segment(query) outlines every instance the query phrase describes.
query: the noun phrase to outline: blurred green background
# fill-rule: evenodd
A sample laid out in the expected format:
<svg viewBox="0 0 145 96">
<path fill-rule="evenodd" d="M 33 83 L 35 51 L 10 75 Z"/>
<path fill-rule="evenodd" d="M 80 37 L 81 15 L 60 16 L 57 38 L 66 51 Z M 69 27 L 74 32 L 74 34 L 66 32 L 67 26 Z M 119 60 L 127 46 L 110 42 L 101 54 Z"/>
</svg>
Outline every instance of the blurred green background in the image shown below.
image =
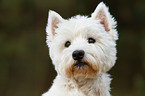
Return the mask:
<svg viewBox="0 0 145 96">
<path fill-rule="evenodd" d="M 49 9 L 54 10 L 59 13 L 66 19 L 77 14 L 81 14 L 89 15 L 93 12 L 97 5 L 101 0 L 0 0 L 0 96 L 39 96 L 48 89 L 51 85 L 53 80 L 56 75 L 54 68 L 48 55 L 48 49 L 45 42 L 46 38 L 45 27 L 46 27 L 48 12 Z M 112 68 L 109 72 L 112 76 L 113 80 L 111 85 L 112 89 L 111 94 L 114 96 L 145 96 L 145 0 L 103 0 L 107 6 L 109 6 L 111 14 L 115 17 L 118 22 L 118 27 L 119 35 L 120 39 L 117 41 L 118 45 L 117 47 L 118 51 L 118 59 L 115 67 Z"/>
</svg>

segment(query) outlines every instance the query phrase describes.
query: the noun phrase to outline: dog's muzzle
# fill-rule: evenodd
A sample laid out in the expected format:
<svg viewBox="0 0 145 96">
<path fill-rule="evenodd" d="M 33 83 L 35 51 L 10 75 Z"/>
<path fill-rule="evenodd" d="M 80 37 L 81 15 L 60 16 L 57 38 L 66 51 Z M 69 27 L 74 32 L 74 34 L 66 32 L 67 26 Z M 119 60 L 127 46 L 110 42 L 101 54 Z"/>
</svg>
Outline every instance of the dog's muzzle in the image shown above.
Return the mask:
<svg viewBox="0 0 145 96">
<path fill-rule="evenodd" d="M 72 55 L 73 59 L 77 62 L 73 65 L 76 67 L 80 67 L 79 68 L 84 66 L 89 64 L 86 64 L 88 63 L 83 62 L 83 60 L 85 53 L 83 50 L 75 50 Z"/>
</svg>

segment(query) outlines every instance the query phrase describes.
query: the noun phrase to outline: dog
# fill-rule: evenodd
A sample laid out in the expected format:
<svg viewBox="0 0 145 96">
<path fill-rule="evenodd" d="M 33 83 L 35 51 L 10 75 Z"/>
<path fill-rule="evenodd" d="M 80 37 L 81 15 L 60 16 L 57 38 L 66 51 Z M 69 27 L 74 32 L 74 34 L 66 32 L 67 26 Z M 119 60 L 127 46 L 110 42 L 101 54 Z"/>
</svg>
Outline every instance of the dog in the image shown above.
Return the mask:
<svg viewBox="0 0 145 96">
<path fill-rule="evenodd" d="M 118 33 L 116 29 L 117 23 L 110 13 L 107 6 L 106 6 L 103 2 L 99 3 L 95 10 L 91 15 L 90 17 L 77 15 L 68 19 L 64 19 L 57 13 L 53 11 L 49 10 L 48 23 L 46 29 L 47 36 L 46 40 L 47 46 L 48 44 L 50 56 L 57 72 L 57 75 L 50 89 L 45 93 L 41 95 L 43 96 L 111 96 L 109 90 L 110 92 L 110 84 L 111 80 L 110 75 L 106 73 L 113 67 L 115 63 L 117 58 L 116 55 L 117 51 L 116 50 L 116 40 L 118 40 Z"/>
</svg>

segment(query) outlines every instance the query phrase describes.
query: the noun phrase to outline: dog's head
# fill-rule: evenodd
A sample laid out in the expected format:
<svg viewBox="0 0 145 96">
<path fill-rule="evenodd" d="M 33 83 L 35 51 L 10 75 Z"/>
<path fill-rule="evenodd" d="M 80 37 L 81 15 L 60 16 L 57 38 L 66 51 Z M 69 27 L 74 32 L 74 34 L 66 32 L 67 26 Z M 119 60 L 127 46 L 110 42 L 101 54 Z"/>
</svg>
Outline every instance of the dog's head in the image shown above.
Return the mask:
<svg viewBox="0 0 145 96">
<path fill-rule="evenodd" d="M 49 11 L 48 24 L 46 29 L 47 35 L 47 43 L 49 47 L 50 55 L 56 70 L 58 74 L 64 76 L 68 78 L 81 77 L 90 78 L 94 78 L 98 75 L 106 72 L 115 64 L 116 58 L 116 50 L 115 45 L 116 47 L 116 41 L 118 38 L 117 32 L 115 28 L 116 28 L 116 23 L 114 19 L 110 14 L 105 4 L 101 2 L 92 14 L 91 17 L 81 16 L 78 15 L 67 20 L 62 18 L 59 14 L 53 11 Z"/>
</svg>

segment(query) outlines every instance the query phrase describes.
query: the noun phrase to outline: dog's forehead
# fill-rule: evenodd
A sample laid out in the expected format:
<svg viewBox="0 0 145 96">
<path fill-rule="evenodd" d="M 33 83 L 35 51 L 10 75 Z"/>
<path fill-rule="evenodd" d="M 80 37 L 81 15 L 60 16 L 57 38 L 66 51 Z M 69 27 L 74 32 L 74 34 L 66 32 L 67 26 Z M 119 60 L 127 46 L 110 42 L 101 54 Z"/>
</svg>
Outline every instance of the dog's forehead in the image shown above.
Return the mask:
<svg viewBox="0 0 145 96">
<path fill-rule="evenodd" d="M 78 36 L 78 34 L 82 35 L 83 34 L 88 35 L 85 33 L 89 32 L 91 35 L 90 31 L 94 32 L 92 31 L 100 32 L 101 30 L 105 31 L 102 25 L 99 20 L 94 20 L 90 18 L 83 16 L 75 16 L 77 17 L 73 17 L 67 20 L 64 20 L 59 26 L 57 31 L 59 31 L 56 33 L 61 34 L 63 34 L 64 36 L 64 34 L 73 36 L 76 35 Z"/>
</svg>

